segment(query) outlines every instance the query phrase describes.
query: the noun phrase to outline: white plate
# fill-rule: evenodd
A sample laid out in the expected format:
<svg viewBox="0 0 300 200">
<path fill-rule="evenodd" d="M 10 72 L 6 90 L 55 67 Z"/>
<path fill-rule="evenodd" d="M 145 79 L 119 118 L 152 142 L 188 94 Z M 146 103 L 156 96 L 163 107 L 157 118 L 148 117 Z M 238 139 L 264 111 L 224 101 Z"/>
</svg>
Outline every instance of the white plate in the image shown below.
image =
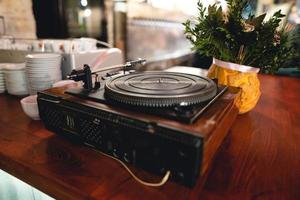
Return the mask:
<svg viewBox="0 0 300 200">
<path fill-rule="evenodd" d="M 43 71 L 27 71 L 26 74 L 28 75 L 32 75 L 47 74 L 57 74 L 55 75 L 61 74 L 61 70 L 47 70 Z"/>
<path fill-rule="evenodd" d="M 26 71 L 36 71 L 43 70 L 41 71 L 48 70 L 52 70 L 57 69 L 55 70 L 60 70 L 60 66 L 56 66 L 48 67 L 42 66 L 44 67 L 30 67 L 26 68 Z"/>
<path fill-rule="evenodd" d="M 61 73 L 61 70 L 59 69 L 49 69 L 47 70 L 26 70 L 26 73 L 28 74 L 32 74 L 47 73 Z"/>
<path fill-rule="evenodd" d="M 55 62 L 61 62 L 61 57 L 57 57 L 59 58 L 51 59 L 34 59 L 30 60 L 26 59 L 26 63 L 40 63 Z"/>
<path fill-rule="evenodd" d="M 48 66 L 46 65 L 41 65 L 43 66 L 34 67 L 28 66 L 30 67 L 26 67 L 26 70 L 40 70 L 55 69 L 61 69 L 61 66 L 59 65 Z"/>
<path fill-rule="evenodd" d="M 35 81 L 41 81 L 45 80 L 45 81 L 52 78 L 52 79 L 56 79 L 61 77 L 57 75 L 45 74 L 40 74 L 38 75 L 30 75 L 26 76 L 28 77 L 28 80 Z"/>
<path fill-rule="evenodd" d="M 61 63 L 55 62 L 50 62 L 52 63 L 46 62 L 48 63 L 37 63 L 39 64 L 33 63 L 28 63 L 26 66 L 26 68 L 38 68 L 42 67 L 40 68 L 52 67 L 56 67 L 61 65 Z"/>
<path fill-rule="evenodd" d="M 46 62 L 39 62 L 33 63 L 27 62 L 26 65 L 27 67 L 34 66 L 34 67 L 39 66 L 43 66 L 47 65 L 45 66 L 57 65 L 61 65 L 61 62 L 59 61 L 53 61 L 53 62 L 48 61 Z"/>
<path fill-rule="evenodd" d="M 27 69 L 26 72 L 35 72 L 36 73 L 48 71 L 52 72 L 61 71 L 60 69 L 54 68 L 48 69 L 50 68 L 46 69 Z"/>
<path fill-rule="evenodd" d="M 26 90 L 27 88 L 27 84 L 20 84 L 16 85 L 7 85 L 7 87 L 6 88 L 14 90 Z"/>
<path fill-rule="evenodd" d="M 42 66 L 38 67 L 27 67 L 26 70 L 42 70 L 55 69 L 59 69 L 62 67 L 58 66 Z"/>
<path fill-rule="evenodd" d="M 38 68 L 36 69 L 27 69 L 26 72 L 34 72 L 38 73 L 38 72 L 53 71 L 61 71 L 61 69 L 59 68 L 49 68 L 41 69 L 43 68 Z"/>
<path fill-rule="evenodd" d="M 20 82 L 14 81 L 16 82 L 10 82 L 6 81 L 6 87 L 23 87 L 27 86 L 27 81 L 23 79 L 24 80 L 18 81 Z"/>
<path fill-rule="evenodd" d="M 61 73 L 61 70 L 54 69 L 52 70 L 41 70 L 37 71 L 31 70 L 26 71 L 26 74 L 42 74 L 47 73 L 51 74 L 56 73 L 56 74 Z"/>
<path fill-rule="evenodd" d="M 15 92 L 17 91 L 9 91 L 11 92 L 8 91 L 9 94 L 17 96 L 24 96 L 29 94 L 29 92 L 27 91 Z"/>
<path fill-rule="evenodd" d="M 46 63 L 59 62 L 59 63 L 61 62 L 61 58 L 59 57 L 60 58 L 52 59 L 46 59 L 40 60 L 42 59 L 38 59 L 28 60 L 27 58 L 25 63 L 28 64 L 26 63 L 31 64 L 42 64 Z"/>
<path fill-rule="evenodd" d="M 35 59 L 52 59 L 57 58 L 62 56 L 59 54 L 44 53 L 42 54 L 30 54 L 26 56 L 26 59 L 30 59 L 28 60 Z"/>
<path fill-rule="evenodd" d="M 54 79 L 62 77 L 59 75 L 61 74 L 51 74 L 46 73 L 42 74 L 28 74 L 27 77 L 28 79 L 33 80 L 43 80 L 43 78 L 50 78 L 52 77 Z"/>
<path fill-rule="evenodd" d="M 17 77 L 26 77 L 26 73 L 24 72 L 22 73 L 8 73 L 5 75 L 5 79 L 9 79 Z"/>
<path fill-rule="evenodd" d="M 43 59 L 35 58 L 26 58 L 26 62 L 43 62 L 52 61 L 56 61 L 61 60 L 61 56 L 57 57 L 49 58 L 41 58 Z"/>
<path fill-rule="evenodd" d="M 26 91 L 29 89 L 26 87 L 7 87 L 7 90 L 10 91 L 14 92 L 17 91 L 17 92 L 20 91 Z"/>
<path fill-rule="evenodd" d="M 7 64 L 2 70 L 4 71 L 2 72 L 13 71 L 11 72 L 16 71 L 24 70 L 25 68 L 25 63 L 10 63 L 12 64 Z"/>
</svg>

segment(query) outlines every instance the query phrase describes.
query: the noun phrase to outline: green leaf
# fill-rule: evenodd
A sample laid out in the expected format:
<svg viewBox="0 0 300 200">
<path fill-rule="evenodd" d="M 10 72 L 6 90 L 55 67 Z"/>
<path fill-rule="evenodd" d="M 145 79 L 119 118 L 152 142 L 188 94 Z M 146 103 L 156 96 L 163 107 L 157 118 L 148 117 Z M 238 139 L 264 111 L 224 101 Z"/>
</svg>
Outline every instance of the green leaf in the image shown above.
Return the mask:
<svg viewBox="0 0 300 200">
<path fill-rule="evenodd" d="M 295 65 L 300 66 L 300 52 L 296 50 L 294 43 L 294 38 L 290 36 L 282 30 L 278 32 L 278 28 L 281 21 L 284 16 L 281 11 L 277 11 L 268 21 L 264 22 L 266 14 L 255 17 L 253 15 L 249 15 L 247 19 L 243 18 L 242 14 L 247 5 L 247 0 L 227 0 L 228 8 L 225 20 L 223 11 L 221 7 L 216 5 L 211 5 L 206 9 L 200 1 L 198 3 L 198 17 L 193 21 L 188 19 L 184 24 L 186 37 L 193 44 L 193 50 L 199 51 L 203 55 L 214 57 L 226 61 L 235 62 L 256 67 L 260 67 L 264 72 L 273 73 L 281 67 Z M 245 31 L 248 23 L 256 28 L 252 31 Z M 238 56 L 240 49 L 243 45 L 243 56 Z"/>
</svg>

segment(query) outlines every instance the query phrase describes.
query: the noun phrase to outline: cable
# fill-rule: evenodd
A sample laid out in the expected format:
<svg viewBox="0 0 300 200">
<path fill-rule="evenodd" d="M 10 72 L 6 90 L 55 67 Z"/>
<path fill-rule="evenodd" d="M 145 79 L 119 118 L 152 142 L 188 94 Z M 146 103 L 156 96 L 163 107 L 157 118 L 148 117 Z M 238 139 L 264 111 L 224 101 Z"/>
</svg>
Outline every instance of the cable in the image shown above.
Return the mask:
<svg viewBox="0 0 300 200">
<path fill-rule="evenodd" d="M 110 44 L 103 41 L 101 41 L 97 40 L 97 43 L 109 48 L 113 48 L 114 47 Z"/>
<path fill-rule="evenodd" d="M 170 176 L 171 172 L 168 170 L 164 176 L 161 180 L 161 181 L 156 183 L 152 183 L 144 181 L 139 178 L 129 169 L 125 163 L 118 159 L 114 157 L 99 151 L 95 149 L 93 150 L 103 155 L 113 159 L 119 162 L 129 173 L 135 180 L 143 185 L 153 187 L 158 187 L 164 185 L 168 180 Z"/>
</svg>

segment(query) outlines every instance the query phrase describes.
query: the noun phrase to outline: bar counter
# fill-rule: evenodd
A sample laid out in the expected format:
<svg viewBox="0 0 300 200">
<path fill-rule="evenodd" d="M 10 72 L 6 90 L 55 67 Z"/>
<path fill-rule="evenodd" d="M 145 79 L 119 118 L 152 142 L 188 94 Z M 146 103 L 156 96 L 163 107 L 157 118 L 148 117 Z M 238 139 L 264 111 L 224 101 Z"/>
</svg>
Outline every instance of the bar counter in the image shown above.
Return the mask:
<svg viewBox="0 0 300 200">
<path fill-rule="evenodd" d="M 262 95 L 258 104 L 251 112 L 238 116 L 225 139 L 212 164 L 206 178 L 199 178 L 195 188 L 188 188 L 169 181 L 164 186 L 155 188 L 144 186 L 134 180 L 129 174 L 119 163 L 92 150 L 79 144 L 73 143 L 45 129 L 41 121 L 33 121 L 22 112 L 19 98 L 4 94 L 0 94 L 0 169 L 18 178 L 57 199 L 71 200 L 80 199 L 158 199 L 235 199 L 239 200 L 256 199 L 278 199 L 293 200 L 300 199 L 300 79 L 287 77 L 264 75 L 260 75 Z M 159 177 L 129 166 L 138 176 L 150 181 L 159 181 Z"/>
</svg>

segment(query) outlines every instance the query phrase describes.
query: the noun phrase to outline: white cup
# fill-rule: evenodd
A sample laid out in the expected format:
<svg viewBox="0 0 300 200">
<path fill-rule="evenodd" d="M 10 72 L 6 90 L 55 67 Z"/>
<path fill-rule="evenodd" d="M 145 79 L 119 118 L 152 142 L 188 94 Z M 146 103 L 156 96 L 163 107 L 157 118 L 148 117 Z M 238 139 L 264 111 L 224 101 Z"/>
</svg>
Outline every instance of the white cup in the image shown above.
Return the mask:
<svg viewBox="0 0 300 200">
<path fill-rule="evenodd" d="M 53 40 L 52 45 L 52 49 L 54 53 L 71 53 L 72 51 L 72 40 Z"/>
<path fill-rule="evenodd" d="M 53 52 L 53 40 L 45 39 L 47 40 L 43 40 L 44 44 L 44 48 L 45 52 Z"/>
<path fill-rule="evenodd" d="M 23 110 L 25 114 L 34 120 L 40 120 L 38 108 L 37 99 L 37 95 L 30 95 L 32 96 L 28 96 L 22 99 L 21 100 L 20 102 Z"/>
<path fill-rule="evenodd" d="M 92 38 L 80 38 L 81 42 L 82 40 L 83 47 L 83 51 L 88 51 L 95 50 L 97 47 L 97 40 Z"/>
<path fill-rule="evenodd" d="M 38 52 L 44 52 L 45 50 L 45 45 L 43 40 L 35 40 L 37 41 L 33 41 L 32 44 L 33 51 Z"/>
</svg>

